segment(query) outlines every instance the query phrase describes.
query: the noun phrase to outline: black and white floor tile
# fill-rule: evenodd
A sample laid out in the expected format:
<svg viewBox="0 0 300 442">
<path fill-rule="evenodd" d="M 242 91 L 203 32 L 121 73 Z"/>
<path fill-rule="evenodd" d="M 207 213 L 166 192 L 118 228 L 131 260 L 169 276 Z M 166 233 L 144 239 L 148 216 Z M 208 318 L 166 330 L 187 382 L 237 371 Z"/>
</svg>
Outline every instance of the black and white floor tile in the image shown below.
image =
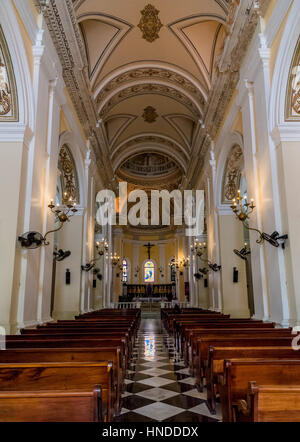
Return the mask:
<svg viewBox="0 0 300 442">
<path fill-rule="evenodd" d="M 218 405 L 216 415 L 211 415 L 206 404 L 206 392 L 200 393 L 196 388 L 194 378 L 190 377 L 189 371 L 175 350 L 173 340 L 161 328 L 160 320 L 150 319 L 144 319 L 142 321 L 132 360 L 125 381 L 125 391 L 122 398 L 122 409 L 121 414 L 115 421 L 123 422 L 221 422 L 221 411 Z"/>
</svg>

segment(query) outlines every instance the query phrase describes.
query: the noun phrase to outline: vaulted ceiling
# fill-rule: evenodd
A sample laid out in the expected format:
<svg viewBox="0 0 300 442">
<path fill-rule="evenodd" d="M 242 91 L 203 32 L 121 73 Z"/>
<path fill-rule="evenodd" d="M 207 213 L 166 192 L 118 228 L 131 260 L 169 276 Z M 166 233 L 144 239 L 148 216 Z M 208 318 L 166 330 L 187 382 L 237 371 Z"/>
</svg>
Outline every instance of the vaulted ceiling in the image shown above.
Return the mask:
<svg viewBox="0 0 300 442">
<path fill-rule="evenodd" d="M 174 0 L 154 1 L 148 4 L 140 0 L 132 1 L 108 0 L 79 0 L 74 3 L 76 14 L 82 35 L 88 64 L 87 69 L 91 92 L 95 101 L 100 122 L 103 122 L 104 132 L 111 156 L 113 170 L 116 172 L 122 163 L 137 153 L 162 152 L 178 163 L 181 174 L 186 174 L 192 149 L 213 80 L 216 67 L 216 62 L 224 44 L 226 16 L 228 12 L 228 2 L 212 0 L 201 2 L 197 0 L 190 0 L 184 3 L 178 1 L 174 8 Z"/>
<path fill-rule="evenodd" d="M 184 186 L 190 184 L 205 155 L 208 134 L 213 138 L 238 79 L 238 67 L 257 22 L 252 0 L 151 0 L 151 4 L 143 0 L 71 0 L 52 0 L 46 5 L 40 0 L 34 0 L 42 9 L 63 64 L 65 80 L 81 120 L 92 141 L 99 166 L 109 181 L 116 182 L 124 165 L 138 155 L 163 155 L 168 164 L 175 164 L 179 181 Z M 161 185 L 168 182 L 168 174 L 151 177 L 151 183 Z M 131 175 L 127 174 L 128 181 Z"/>
</svg>

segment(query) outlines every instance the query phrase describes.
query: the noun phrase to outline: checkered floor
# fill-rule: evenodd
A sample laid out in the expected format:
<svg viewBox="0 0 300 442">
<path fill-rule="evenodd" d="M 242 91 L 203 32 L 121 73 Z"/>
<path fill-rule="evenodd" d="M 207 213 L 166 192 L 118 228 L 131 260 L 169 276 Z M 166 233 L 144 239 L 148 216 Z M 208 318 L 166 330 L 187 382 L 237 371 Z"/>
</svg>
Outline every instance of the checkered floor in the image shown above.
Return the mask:
<svg viewBox="0 0 300 442">
<path fill-rule="evenodd" d="M 206 392 L 199 393 L 195 386 L 195 379 L 189 376 L 189 369 L 185 367 L 184 363 L 179 357 L 175 350 L 173 340 L 161 328 L 160 320 L 150 319 L 143 319 L 130 367 L 126 376 L 121 415 L 115 421 L 120 422 L 217 422 L 221 421 L 220 407 L 217 408 L 217 415 L 211 415 L 206 405 Z"/>
</svg>

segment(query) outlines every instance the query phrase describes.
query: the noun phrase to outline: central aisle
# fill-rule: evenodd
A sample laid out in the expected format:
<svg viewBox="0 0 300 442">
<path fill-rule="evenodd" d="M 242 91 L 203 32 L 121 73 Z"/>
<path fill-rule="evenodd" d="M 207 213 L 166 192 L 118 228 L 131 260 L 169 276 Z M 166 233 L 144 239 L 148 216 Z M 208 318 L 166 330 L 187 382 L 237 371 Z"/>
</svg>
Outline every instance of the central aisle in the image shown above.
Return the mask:
<svg viewBox="0 0 300 442">
<path fill-rule="evenodd" d="M 161 328 L 161 319 L 142 319 L 138 337 L 130 368 L 127 373 L 125 383 L 125 392 L 123 396 L 123 405 L 121 416 L 115 420 L 121 422 L 216 422 L 221 419 L 219 407 L 217 416 L 211 415 L 206 405 L 206 392 L 199 393 L 195 386 L 195 379 L 189 376 L 189 371 L 174 350 L 173 340 Z"/>
</svg>

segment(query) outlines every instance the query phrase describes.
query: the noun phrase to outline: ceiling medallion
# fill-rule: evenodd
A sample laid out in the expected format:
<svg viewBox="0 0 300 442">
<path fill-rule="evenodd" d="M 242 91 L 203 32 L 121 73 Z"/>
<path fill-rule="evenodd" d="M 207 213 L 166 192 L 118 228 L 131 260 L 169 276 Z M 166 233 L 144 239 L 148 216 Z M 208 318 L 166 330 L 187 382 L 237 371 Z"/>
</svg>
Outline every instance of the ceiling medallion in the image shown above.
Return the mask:
<svg viewBox="0 0 300 442">
<path fill-rule="evenodd" d="M 159 12 L 153 5 L 149 4 L 141 11 L 142 16 L 139 24 L 138 25 L 143 34 L 143 38 L 149 42 L 152 42 L 159 38 L 159 32 L 163 25 L 162 24 L 158 16 Z"/>
<path fill-rule="evenodd" d="M 156 111 L 152 106 L 149 106 L 144 109 L 144 112 L 142 116 L 145 122 L 150 123 L 154 123 L 158 117 L 159 116 Z"/>
</svg>

